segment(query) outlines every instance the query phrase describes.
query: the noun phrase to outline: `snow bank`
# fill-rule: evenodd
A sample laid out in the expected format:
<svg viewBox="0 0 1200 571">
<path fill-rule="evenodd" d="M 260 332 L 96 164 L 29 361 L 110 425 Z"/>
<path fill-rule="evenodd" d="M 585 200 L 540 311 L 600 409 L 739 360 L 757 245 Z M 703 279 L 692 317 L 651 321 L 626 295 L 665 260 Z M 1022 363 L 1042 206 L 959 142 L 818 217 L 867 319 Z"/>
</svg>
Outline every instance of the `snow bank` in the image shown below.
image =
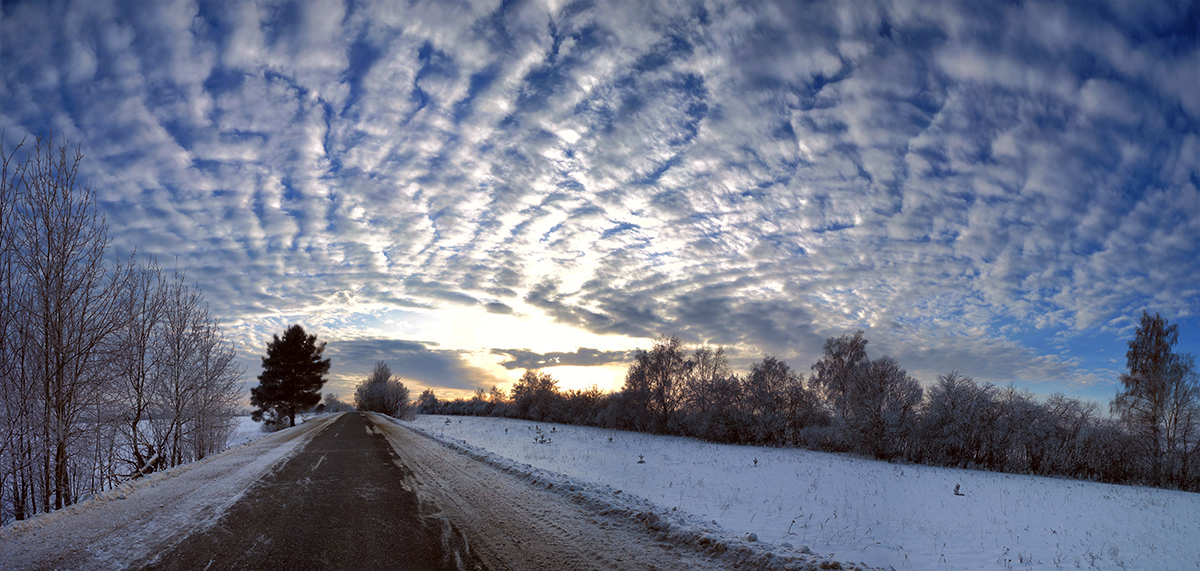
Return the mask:
<svg viewBox="0 0 1200 571">
<path fill-rule="evenodd" d="M 562 495 L 603 515 L 624 516 L 643 525 L 661 540 L 696 546 L 716 556 L 723 565 L 739 569 L 767 569 L 782 571 L 828 569 L 856 570 L 870 568 L 867 564 L 850 562 L 851 557 L 828 557 L 811 551 L 807 546 L 797 545 L 785 540 L 775 543 L 762 542 L 754 533 L 732 534 L 715 520 L 706 520 L 677 507 L 667 507 L 651 502 L 638 494 L 591 479 L 548 470 L 521 463 L 448 435 L 443 430 L 431 430 L 428 423 L 404 423 L 388 418 L 392 421 L 438 440 L 450 447 L 531 483 Z M 562 426 L 543 424 L 544 431 L 535 434 L 539 445 L 552 444 Z M 522 428 L 537 429 L 532 423 L 523 423 Z M 548 432 L 553 427 L 556 432 Z"/>
<path fill-rule="evenodd" d="M 4 569 L 54 568 L 83 570 L 127 568 L 168 548 L 188 533 L 210 526 L 272 467 L 291 456 L 336 416 L 332 416 L 262 437 L 199 461 L 166 470 L 129 482 L 58 511 L 0 527 L 0 558 Z"/>
<path fill-rule="evenodd" d="M 262 430 L 262 423 L 254 421 L 248 416 L 238 416 L 238 424 L 233 433 L 228 440 L 226 446 L 227 449 L 242 445 L 258 439 L 269 434 Z"/>
<path fill-rule="evenodd" d="M 830 559 L 901 569 L 1200 569 L 1200 494 L 1059 479 L 887 463 L 801 450 L 712 444 L 690 439 L 505 419 L 433 416 L 419 417 L 407 425 L 509 471 L 523 473 L 540 485 L 565 487 L 582 502 L 596 501 L 596 507 L 646 514 L 647 525 L 677 539 L 712 545 L 752 545 L 744 539 L 753 536 L 757 553 L 794 554 L 806 548 Z"/>
</svg>

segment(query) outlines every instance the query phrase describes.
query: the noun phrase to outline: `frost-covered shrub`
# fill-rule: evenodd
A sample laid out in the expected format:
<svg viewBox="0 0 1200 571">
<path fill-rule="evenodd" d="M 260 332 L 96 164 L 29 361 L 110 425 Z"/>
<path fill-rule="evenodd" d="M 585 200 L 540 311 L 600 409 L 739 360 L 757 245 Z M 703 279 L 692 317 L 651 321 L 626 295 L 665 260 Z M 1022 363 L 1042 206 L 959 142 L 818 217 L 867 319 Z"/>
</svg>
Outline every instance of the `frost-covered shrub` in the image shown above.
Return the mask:
<svg viewBox="0 0 1200 571">
<path fill-rule="evenodd" d="M 389 368 L 386 363 L 380 361 L 376 365 L 370 377 L 361 382 L 355 392 L 355 407 L 361 411 L 378 412 L 396 418 L 404 418 L 413 414 L 407 387 L 397 379 L 393 379 Z"/>
</svg>

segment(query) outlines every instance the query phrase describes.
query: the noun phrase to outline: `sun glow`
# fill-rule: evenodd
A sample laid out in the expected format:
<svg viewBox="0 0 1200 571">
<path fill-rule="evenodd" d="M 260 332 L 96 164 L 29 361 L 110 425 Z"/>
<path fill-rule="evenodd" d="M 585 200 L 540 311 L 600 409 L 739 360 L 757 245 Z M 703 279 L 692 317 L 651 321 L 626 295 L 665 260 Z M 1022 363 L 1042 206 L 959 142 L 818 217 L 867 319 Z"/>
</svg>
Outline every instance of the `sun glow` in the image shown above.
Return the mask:
<svg viewBox="0 0 1200 571">
<path fill-rule="evenodd" d="M 423 342 L 439 349 L 459 351 L 462 361 L 480 372 L 479 386 L 486 388 L 493 383 L 508 392 L 525 369 L 511 369 L 503 366 L 512 357 L 492 350 L 516 350 L 544 353 L 558 352 L 573 353 L 583 347 L 603 351 L 627 351 L 648 347 L 653 341 L 621 335 L 600 335 L 569 325 L 557 322 L 537 308 L 517 302 L 512 314 L 494 314 L 479 306 L 392 310 L 360 315 L 359 334 L 365 337 L 383 337 Z M 627 362 L 592 366 L 557 365 L 541 369 L 558 380 L 560 390 L 582 390 L 594 385 L 604 392 L 619 390 L 623 384 Z"/>
<path fill-rule="evenodd" d="M 620 335 L 599 335 L 568 325 L 556 322 L 537 309 L 526 307 L 521 308 L 530 312 L 504 315 L 490 313 L 479 307 L 468 307 L 454 310 L 443 323 L 435 340 L 449 347 L 471 350 L 493 349 L 522 349 L 542 353 L 557 351 L 572 352 L 582 347 L 597 349 L 602 351 L 631 350 L 648 344 L 646 340 Z"/>
</svg>

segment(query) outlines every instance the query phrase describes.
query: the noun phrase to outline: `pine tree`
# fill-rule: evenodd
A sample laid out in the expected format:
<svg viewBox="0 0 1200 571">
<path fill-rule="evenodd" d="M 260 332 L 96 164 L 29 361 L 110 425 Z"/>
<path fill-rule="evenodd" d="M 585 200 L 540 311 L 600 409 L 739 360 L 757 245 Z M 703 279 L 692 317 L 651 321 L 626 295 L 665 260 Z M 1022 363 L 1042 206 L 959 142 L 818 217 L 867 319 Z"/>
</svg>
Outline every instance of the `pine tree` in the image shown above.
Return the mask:
<svg viewBox="0 0 1200 571">
<path fill-rule="evenodd" d="M 293 325 L 284 332 L 282 339 L 277 334 L 267 348 L 267 356 L 262 359 L 263 372 L 259 376 L 259 386 L 251 389 L 251 404 L 257 408 L 251 416 L 256 421 L 262 421 L 266 413 L 273 420 L 281 420 L 286 417 L 289 421 L 289 426 L 293 426 L 296 412 L 315 406 L 321 399 L 321 390 L 326 380 L 324 376 L 330 369 L 330 359 L 321 359 L 326 343 L 316 343 L 316 336 L 307 334 L 300 325 Z"/>
</svg>

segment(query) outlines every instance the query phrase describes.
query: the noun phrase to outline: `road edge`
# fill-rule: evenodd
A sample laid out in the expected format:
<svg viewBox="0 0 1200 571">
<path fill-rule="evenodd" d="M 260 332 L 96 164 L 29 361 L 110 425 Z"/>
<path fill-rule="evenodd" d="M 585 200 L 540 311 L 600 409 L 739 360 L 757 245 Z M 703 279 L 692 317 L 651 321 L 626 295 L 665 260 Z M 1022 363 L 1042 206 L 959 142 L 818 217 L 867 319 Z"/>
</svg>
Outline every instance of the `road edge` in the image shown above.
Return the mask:
<svg viewBox="0 0 1200 571">
<path fill-rule="evenodd" d="M 534 487 L 544 489 L 602 516 L 620 518 L 640 526 L 653 538 L 703 553 L 729 568 L 791 571 L 821 569 L 839 569 L 868 571 L 878 569 L 864 564 L 834 560 L 815 554 L 803 547 L 799 549 L 784 545 L 770 545 L 732 534 L 714 522 L 705 522 L 690 513 L 666 509 L 645 499 L 605 485 L 576 479 L 566 475 L 520 463 L 457 439 L 439 436 L 382 414 L 367 413 L 378 419 L 385 419 L 391 424 L 424 437 L 453 451 L 512 475 Z"/>
<path fill-rule="evenodd" d="M 0 529 L 0 558 L 14 569 L 36 568 L 107 569 L 135 567 L 161 557 L 186 536 L 210 527 L 250 488 L 266 474 L 280 466 L 331 423 L 338 415 L 327 416 L 253 440 L 199 460 L 126 482 L 68 507 L 5 526 Z M 207 488 L 208 494 L 196 493 Z"/>
</svg>

